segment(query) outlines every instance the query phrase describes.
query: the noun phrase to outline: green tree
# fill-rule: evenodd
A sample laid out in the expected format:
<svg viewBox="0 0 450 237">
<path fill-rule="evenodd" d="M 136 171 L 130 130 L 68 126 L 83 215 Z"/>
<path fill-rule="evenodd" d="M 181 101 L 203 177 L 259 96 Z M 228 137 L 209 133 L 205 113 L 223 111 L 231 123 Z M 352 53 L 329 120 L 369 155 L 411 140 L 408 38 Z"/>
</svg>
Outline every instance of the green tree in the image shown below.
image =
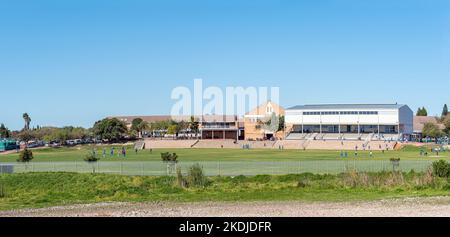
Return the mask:
<svg viewBox="0 0 450 237">
<path fill-rule="evenodd" d="M 194 132 L 196 137 L 198 137 L 199 129 L 199 121 L 193 116 L 191 116 L 190 119 L 189 126 L 189 130 L 190 128 L 191 132 Z"/>
<path fill-rule="evenodd" d="M 421 107 L 423 108 L 419 108 L 416 114 L 418 116 L 428 116 L 428 113 L 425 107 Z"/>
<path fill-rule="evenodd" d="M 425 137 L 438 138 L 442 136 L 443 134 L 443 133 L 436 124 L 428 122 L 429 123 L 424 124 L 424 127 L 422 131 L 422 135 Z"/>
<path fill-rule="evenodd" d="M 443 108 L 442 115 L 442 117 L 446 117 L 448 114 L 448 108 L 446 103 Z"/>
<path fill-rule="evenodd" d="M 131 124 L 131 131 L 138 133 L 140 132 L 138 127 L 143 121 L 143 119 L 141 118 L 137 118 L 133 119 L 133 120 Z"/>
<path fill-rule="evenodd" d="M 179 131 L 179 126 L 177 124 L 173 124 L 169 126 L 167 130 L 168 130 L 167 133 L 173 135 L 177 135 Z"/>
<path fill-rule="evenodd" d="M 141 121 L 137 126 L 137 130 L 140 138 L 141 136 L 142 138 L 144 131 L 148 131 L 146 130 L 150 129 L 150 127 L 149 123 L 145 121 Z"/>
<path fill-rule="evenodd" d="M 450 135 L 450 120 L 446 120 L 448 121 L 445 121 L 444 126 L 445 124 L 444 133 L 446 133 L 448 135 Z"/>
<path fill-rule="evenodd" d="M 28 130 L 25 130 L 21 131 L 21 132 L 17 134 L 17 138 L 22 141 L 27 142 L 32 140 L 35 139 L 34 134 L 32 131 Z"/>
<path fill-rule="evenodd" d="M 281 115 L 280 115 L 278 120 L 279 122 L 278 131 L 283 131 L 285 128 L 285 116 Z"/>
<path fill-rule="evenodd" d="M 27 162 L 31 161 L 34 157 L 32 151 L 26 148 L 19 154 L 19 157 L 17 161 L 20 162 Z"/>
<path fill-rule="evenodd" d="M 4 124 L 1 124 L 0 127 L 0 138 L 9 138 L 11 137 L 11 133 L 9 129 L 7 128 L 6 127 Z"/>
<path fill-rule="evenodd" d="M 119 140 L 126 134 L 128 130 L 125 123 L 115 118 L 109 119 L 107 118 L 100 121 L 97 121 L 94 125 L 93 130 L 95 135 L 101 139 L 105 139 L 111 141 L 117 141 Z"/>
</svg>

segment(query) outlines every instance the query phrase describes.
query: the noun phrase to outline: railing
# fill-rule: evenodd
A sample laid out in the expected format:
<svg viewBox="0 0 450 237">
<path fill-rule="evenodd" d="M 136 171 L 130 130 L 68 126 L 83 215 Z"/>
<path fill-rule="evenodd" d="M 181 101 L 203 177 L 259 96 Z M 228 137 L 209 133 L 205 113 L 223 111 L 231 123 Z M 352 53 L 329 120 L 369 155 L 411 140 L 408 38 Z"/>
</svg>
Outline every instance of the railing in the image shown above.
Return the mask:
<svg viewBox="0 0 450 237">
<path fill-rule="evenodd" d="M 328 174 L 333 174 L 342 173 L 352 169 L 361 172 L 369 172 L 392 171 L 393 169 L 406 172 L 413 170 L 419 172 L 425 172 L 430 166 L 432 161 L 422 160 L 408 160 L 400 161 L 399 167 L 393 167 L 393 164 L 388 160 L 360 160 L 348 159 L 346 160 L 283 161 L 266 162 L 254 161 L 217 161 L 197 162 L 191 161 L 178 163 L 177 166 L 181 168 L 182 172 L 186 173 L 189 167 L 197 163 L 202 166 L 206 175 L 211 176 L 235 176 L 244 175 L 248 176 L 269 174 L 270 175 L 295 174 L 305 173 Z M 167 165 L 161 161 L 150 161 L 142 162 L 136 161 L 127 162 L 97 162 L 92 164 L 85 162 L 46 162 L 12 163 L 7 165 L 13 165 L 13 173 L 44 172 L 104 173 L 109 174 L 156 176 L 167 175 Z M 0 167 L 4 165 L 6 163 L 0 163 Z"/>
</svg>

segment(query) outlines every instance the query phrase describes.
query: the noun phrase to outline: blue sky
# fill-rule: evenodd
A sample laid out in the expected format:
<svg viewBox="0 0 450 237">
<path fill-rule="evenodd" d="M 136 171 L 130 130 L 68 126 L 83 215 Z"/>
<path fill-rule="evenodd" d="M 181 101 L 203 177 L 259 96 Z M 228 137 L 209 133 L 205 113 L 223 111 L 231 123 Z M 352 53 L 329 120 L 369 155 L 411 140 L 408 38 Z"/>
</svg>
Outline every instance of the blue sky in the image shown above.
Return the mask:
<svg viewBox="0 0 450 237">
<path fill-rule="evenodd" d="M 202 1 L 71 0 L 66 1 L 52 0 L 29 1 L 19 0 L 0 0 L 0 99 L 4 101 L 0 114 L 0 121 L 13 130 L 23 127 L 22 112 L 28 112 L 33 120 L 32 125 L 78 125 L 87 127 L 97 120 L 110 115 L 133 115 L 168 114 L 174 102 L 170 98 L 171 89 L 178 86 L 192 87 L 194 78 L 202 78 L 206 86 L 280 86 L 281 105 L 287 107 L 299 104 L 324 103 L 407 103 L 414 111 L 419 106 L 426 106 L 432 115 L 441 113 L 443 104 L 450 102 L 450 1 L 400 0 L 396 1 L 380 0 L 257 1 L 244 0 Z"/>
</svg>

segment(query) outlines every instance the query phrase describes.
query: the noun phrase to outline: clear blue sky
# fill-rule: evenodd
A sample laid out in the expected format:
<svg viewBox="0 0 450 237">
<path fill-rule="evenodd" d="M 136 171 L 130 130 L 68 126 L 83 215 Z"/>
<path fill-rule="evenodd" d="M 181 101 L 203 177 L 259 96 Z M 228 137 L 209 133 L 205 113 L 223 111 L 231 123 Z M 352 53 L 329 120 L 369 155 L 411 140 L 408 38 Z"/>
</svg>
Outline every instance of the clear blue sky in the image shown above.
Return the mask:
<svg viewBox="0 0 450 237">
<path fill-rule="evenodd" d="M 174 101 L 170 99 L 171 90 L 177 86 L 192 86 L 193 78 L 202 78 L 207 86 L 279 86 L 281 90 L 281 104 L 286 107 L 299 104 L 324 103 L 407 103 L 414 111 L 419 106 L 426 106 L 432 115 L 440 113 L 444 103 L 450 103 L 450 0 L 377 0 L 253 1 L 247 0 L 207 1 L 163 0 L 159 1 L 109 0 L 39 0 L 0 0 L 0 64 L 1 100 L 0 121 L 13 130 L 23 127 L 22 112 L 28 112 L 33 120 L 32 125 L 70 125 L 91 126 L 93 122 L 109 115 L 127 115 L 168 114 Z"/>
</svg>

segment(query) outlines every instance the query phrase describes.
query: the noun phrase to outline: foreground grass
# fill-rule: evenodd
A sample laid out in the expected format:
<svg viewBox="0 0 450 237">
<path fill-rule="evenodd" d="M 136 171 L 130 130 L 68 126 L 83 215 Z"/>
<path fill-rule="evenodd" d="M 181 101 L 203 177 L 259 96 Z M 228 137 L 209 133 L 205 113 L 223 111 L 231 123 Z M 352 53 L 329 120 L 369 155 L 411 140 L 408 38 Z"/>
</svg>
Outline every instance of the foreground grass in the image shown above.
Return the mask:
<svg viewBox="0 0 450 237">
<path fill-rule="evenodd" d="M 201 188 L 179 188 L 175 177 L 134 177 L 115 175 L 93 174 L 55 173 L 35 173 L 0 175 L 0 182 L 6 191 L 6 196 L 0 199 L 0 210 L 6 210 L 26 208 L 36 208 L 61 205 L 115 201 L 126 202 L 161 201 L 186 202 L 219 201 L 292 201 L 296 200 L 305 201 L 338 201 L 386 199 L 404 197 L 435 196 L 450 195 L 450 188 L 448 180 L 432 177 L 428 174 L 420 173 L 409 173 L 397 174 L 387 173 L 352 173 L 336 175 L 316 175 L 310 174 L 275 176 L 233 177 L 215 177 L 209 178 L 209 185 Z"/>
<path fill-rule="evenodd" d="M 340 151 L 310 150 L 305 151 L 301 150 L 296 150 L 258 149 L 253 150 L 231 149 L 156 149 L 152 151 L 146 150 L 135 153 L 131 147 L 127 147 L 127 158 L 115 156 L 111 157 L 110 152 L 111 146 L 95 146 L 87 145 L 67 148 L 48 148 L 33 150 L 34 158 L 33 162 L 66 161 L 82 161 L 87 153 L 94 148 L 101 157 L 105 147 L 107 153 L 106 158 L 100 159 L 103 161 L 161 161 L 160 153 L 165 152 L 174 152 L 178 154 L 180 161 L 193 161 L 197 162 L 204 161 L 289 161 L 312 160 L 340 160 Z M 384 160 L 388 160 L 391 158 L 400 158 L 403 160 L 432 160 L 443 159 L 450 160 L 450 154 L 447 152 L 441 153 L 439 157 L 435 157 L 433 153 L 426 157 L 420 157 L 420 148 L 416 147 L 408 146 L 403 149 L 395 151 L 386 151 L 383 153 L 380 151 L 374 151 L 374 158 L 369 158 L 369 151 L 359 151 L 357 159 Z M 0 155 L 0 162 L 14 162 L 18 159 L 18 154 L 11 154 L 7 155 Z M 349 151 L 349 159 L 354 159 L 353 151 Z M 117 152 L 120 146 L 115 146 Z"/>
</svg>

